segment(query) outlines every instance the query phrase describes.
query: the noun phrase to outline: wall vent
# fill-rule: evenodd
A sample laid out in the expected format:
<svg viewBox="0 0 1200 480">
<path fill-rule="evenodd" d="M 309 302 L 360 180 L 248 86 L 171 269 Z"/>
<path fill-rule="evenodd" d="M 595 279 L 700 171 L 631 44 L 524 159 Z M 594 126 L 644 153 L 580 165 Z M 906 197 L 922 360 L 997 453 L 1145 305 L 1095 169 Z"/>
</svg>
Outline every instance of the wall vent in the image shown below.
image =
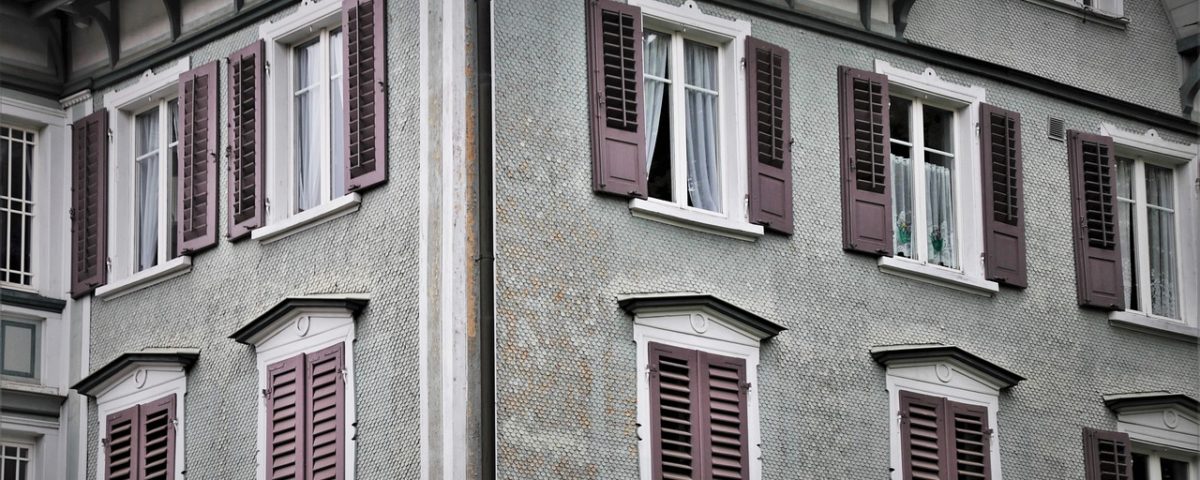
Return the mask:
<svg viewBox="0 0 1200 480">
<path fill-rule="evenodd" d="M 1063 119 L 1053 117 L 1049 117 L 1048 122 L 1048 138 L 1052 140 L 1061 141 L 1065 141 L 1065 123 Z"/>
</svg>

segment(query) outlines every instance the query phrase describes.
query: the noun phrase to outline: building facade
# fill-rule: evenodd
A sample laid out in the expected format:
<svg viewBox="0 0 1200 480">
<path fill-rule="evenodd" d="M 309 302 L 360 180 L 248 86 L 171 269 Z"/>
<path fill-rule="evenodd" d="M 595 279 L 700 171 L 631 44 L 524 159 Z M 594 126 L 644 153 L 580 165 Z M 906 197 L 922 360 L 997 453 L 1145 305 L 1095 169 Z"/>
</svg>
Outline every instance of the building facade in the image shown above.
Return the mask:
<svg viewBox="0 0 1200 480">
<path fill-rule="evenodd" d="M 1200 134 L 1197 2 L 1182 0 L 862 0 L 521 0 L 89 1 L 20 1 L 2 6 L 4 195 L 2 478 L 6 479 L 367 478 L 790 478 L 1200 480 Z"/>
</svg>

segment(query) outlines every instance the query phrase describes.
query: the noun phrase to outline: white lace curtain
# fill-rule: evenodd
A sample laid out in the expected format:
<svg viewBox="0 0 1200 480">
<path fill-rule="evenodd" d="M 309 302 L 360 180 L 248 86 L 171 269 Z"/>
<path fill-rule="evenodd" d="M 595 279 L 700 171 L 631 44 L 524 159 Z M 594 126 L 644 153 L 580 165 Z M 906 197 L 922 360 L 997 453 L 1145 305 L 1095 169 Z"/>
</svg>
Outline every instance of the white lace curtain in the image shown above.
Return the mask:
<svg viewBox="0 0 1200 480">
<path fill-rule="evenodd" d="M 1175 318 L 1179 318 L 1179 287 L 1177 281 L 1177 263 L 1175 239 L 1175 224 L 1173 198 L 1173 176 L 1171 170 L 1147 164 L 1145 168 L 1150 279 L 1152 314 Z"/>
<path fill-rule="evenodd" d="M 924 165 L 925 175 L 925 198 L 927 253 L 925 262 L 952 268 L 958 268 L 957 259 L 956 230 L 954 218 L 953 173 L 950 167 L 929 163 Z M 914 191 L 912 161 L 908 158 L 893 154 L 891 158 L 893 183 L 892 191 L 895 255 L 914 258 L 912 240 L 914 220 Z"/>
</svg>

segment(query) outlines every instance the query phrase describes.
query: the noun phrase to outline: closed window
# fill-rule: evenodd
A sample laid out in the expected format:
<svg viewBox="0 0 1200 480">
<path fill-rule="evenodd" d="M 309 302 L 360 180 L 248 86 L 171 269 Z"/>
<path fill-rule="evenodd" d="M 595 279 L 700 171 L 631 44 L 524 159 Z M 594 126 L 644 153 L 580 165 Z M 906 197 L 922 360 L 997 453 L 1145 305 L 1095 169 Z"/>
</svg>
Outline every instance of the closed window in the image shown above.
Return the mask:
<svg viewBox="0 0 1200 480">
<path fill-rule="evenodd" d="M 346 389 L 344 353 L 344 343 L 337 343 L 321 350 L 298 355 L 267 365 L 266 412 L 267 478 L 274 479 L 301 475 L 305 478 L 343 478 L 346 466 Z"/>
<path fill-rule="evenodd" d="M 105 480 L 171 480 L 177 478 L 176 442 L 179 437 L 177 430 L 178 426 L 176 415 L 178 398 L 176 394 L 170 394 L 150 402 L 134 405 L 106 416 L 103 444 Z"/>
<path fill-rule="evenodd" d="M 135 114 L 133 124 L 133 148 L 131 161 L 134 173 L 133 234 L 135 249 L 135 272 L 153 267 L 175 256 L 175 227 L 178 131 L 178 103 L 176 99 L 165 99 L 157 102 L 154 106 Z"/>
<path fill-rule="evenodd" d="M 0 282 L 22 286 L 32 286 L 32 241 L 34 204 L 32 191 L 34 150 L 36 143 L 36 132 L 7 126 L 0 126 L 0 172 L 3 176 L 0 186 L 0 237 L 5 245 L 3 256 L 0 260 Z"/>
<path fill-rule="evenodd" d="M 1164 450 L 1141 447 L 1135 444 L 1132 456 L 1133 472 L 1132 480 L 1195 480 L 1200 477 L 1200 459 L 1194 454 L 1170 450 Z"/>
<path fill-rule="evenodd" d="M 954 269 L 959 269 L 959 229 L 957 219 L 957 144 L 956 131 L 959 114 L 954 110 L 927 104 L 919 99 L 891 96 L 889 112 L 891 128 L 892 196 L 893 235 L 895 255 L 928 264 Z"/>
<path fill-rule="evenodd" d="M 1180 299 L 1177 221 L 1175 210 L 1174 171 L 1142 160 L 1117 157 L 1117 191 L 1121 246 L 1122 272 L 1126 309 L 1174 319 L 1180 319 Z"/>
<path fill-rule="evenodd" d="M 0 480 L 28 480 L 34 478 L 31 472 L 31 460 L 32 446 L 6 442 L 0 444 Z"/>
<path fill-rule="evenodd" d="M 37 357 L 39 353 L 38 342 L 39 341 L 37 324 L 23 321 L 5 319 L 0 321 L 0 344 L 4 348 L 0 357 L 0 374 L 8 376 L 31 378 L 37 377 Z"/>
<path fill-rule="evenodd" d="M 293 166 L 292 187 L 294 203 L 293 213 L 309 210 L 327 201 L 345 194 L 345 165 L 342 78 L 342 37 L 340 29 L 323 30 L 316 36 L 293 46 L 291 51 L 292 85 L 291 133 Z"/>
<path fill-rule="evenodd" d="M 901 456 L 904 480 L 917 479 L 973 479 L 984 480 L 992 478 L 991 453 L 992 431 L 988 421 L 988 407 L 952 401 L 944 398 L 907 391 L 899 391 Z"/>
<path fill-rule="evenodd" d="M 1106 16 L 1119 17 L 1123 17 L 1123 0 L 1055 0 L 1062 3 L 1102 14 Z"/>
</svg>

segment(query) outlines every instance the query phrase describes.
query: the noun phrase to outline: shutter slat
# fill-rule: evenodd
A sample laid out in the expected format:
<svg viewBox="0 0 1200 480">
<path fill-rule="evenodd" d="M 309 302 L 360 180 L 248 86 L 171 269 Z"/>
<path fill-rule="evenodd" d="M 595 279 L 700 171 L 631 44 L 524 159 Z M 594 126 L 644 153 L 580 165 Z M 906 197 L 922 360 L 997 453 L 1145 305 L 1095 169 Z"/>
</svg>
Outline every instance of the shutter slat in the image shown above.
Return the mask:
<svg viewBox="0 0 1200 480">
<path fill-rule="evenodd" d="M 611 0 L 587 0 L 587 24 L 589 79 L 589 103 L 594 191 L 627 197 L 645 198 L 647 190 L 646 150 L 645 127 L 641 117 L 643 88 L 642 73 L 642 22 L 640 8 Z"/>
<path fill-rule="evenodd" d="M 303 454 L 304 450 L 299 420 L 304 416 L 304 403 L 301 399 L 304 382 L 304 355 L 299 355 L 268 366 L 267 418 L 267 478 L 273 480 L 293 479 L 298 471 L 303 468 L 304 462 Z"/>
<path fill-rule="evenodd" d="M 245 238 L 252 229 L 262 226 L 265 219 L 265 92 L 264 41 L 260 40 L 234 53 L 228 59 L 229 92 L 228 137 L 227 233 L 231 241 Z"/>
<path fill-rule="evenodd" d="M 1122 275 L 1118 218 L 1116 216 L 1115 154 L 1112 138 L 1070 130 L 1068 134 L 1068 155 L 1071 184 L 1074 245 L 1078 303 L 1082 306 L 1111 310 L 1125 309 Z"/>
<path fill-rule="evenodd" d="M 72 262 L 71 291 L 72 297 L 77 298 L 89 294 L 97 287 L 105 284 L 107 276 L 107 177 L 109 148 L 107 109 L 101 109 L 75 122 L 72 126 L 72 189 L 71 222 Z"/>
<path fill-rule="evenodd" d="M 345 415 L 344 343 L 337 343 L 329 347 L 306 356 L 305 365 L 306 400 L 305 410 L 306 450 L 307 470 L 312 472 L 311 479 L 344 479 Z"/>
<path fill-rule="evenodd" d="M 749 218 L 750 222 L 763 225 L 767 229 L 786 234 L 793 233 L 792 175 L 790 109 L 790 87 L 789 52 L 783 48 L 748 36 L 745 41 L 748 106 L 747 118 L 748 126 Z"/>
<path fill-rule="evenodd" d="M 180 130 L 177 164 L 176 235 L 178 241 L 174 255 L 190 254 L 217 245 L 217 181 L 218 117 L 217 113 L 218 85 L 218 62 L 214 61 L 184 73 L 179 76 L 179 118 L 170 120 L 178 123 Z"/>
<path fill-rule="evenodd" d="M 981 167 L 983 190 L 984 249 L 985 275 L 987 279 L 1020 288 L 1027 287 L 1026 245 L 1023 196 L 1023 168 L 1022 164 L 1020 114 L 983 103 L 980 108 Z"/>
<path fill-rule="evenodd" d="M 699 472 L 698 426 L 697 403 L 691 393 L 696 387 L 697 369 L 696 351 L 654 343 L 649 343 L 651 435 L 653 478 L 694 478 Z M 678 396 L 670 392 L 682 392 Z"/>
<path fill-rule="evenodd" d="M 843 246 L 844 250 L 876 255 L 892 256 L 892 237 L 890 178 L 890 151 L 888 113 L 888 81 L 885 75 L 839 66 L 839 98 L 843 225 Z"/>
<path fill-rule="evenodd" d="M 385 5 L 384 0 L 343 0 L 342 14 L 344 35 L 343 52 L 344 117 L 347 123 L 344 129 L 345 188 L 347 192 L 354 192 L 383 183 L 387 180 L 386 107 L 386 94 Z"/>
</svg>

